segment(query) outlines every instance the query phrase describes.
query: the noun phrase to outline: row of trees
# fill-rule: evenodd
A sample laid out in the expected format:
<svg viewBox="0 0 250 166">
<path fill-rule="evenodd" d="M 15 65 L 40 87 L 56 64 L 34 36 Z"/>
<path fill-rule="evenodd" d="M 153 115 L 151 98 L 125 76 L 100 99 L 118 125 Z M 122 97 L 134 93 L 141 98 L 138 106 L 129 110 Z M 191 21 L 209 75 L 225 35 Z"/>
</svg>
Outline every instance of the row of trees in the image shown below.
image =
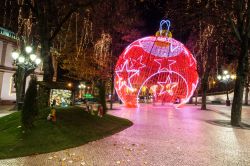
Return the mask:
<svg viewBox="0 0 250 166">
<path fill-rule="evenodd" d="M 7 1 L 5 1 L 5 5 L 1 6 L 4 8 L 4 13 L 3 26 L 12 18 L 13 16 L 15 20 L 11 29 L 17 33 L 19 40 L 17 40 L 17 46 L 20 51 L 23 52 L 25 45 L 32 45 L 34 49 L 40 46 L 40 55 L 42 59 L 43 63 L 44 79 L 45 82 L 51 82 L 54 74 L 51 53 L 51 47 L 56 37 L 64 24 L 72 14 L 74 12 L 80 9 L 83 9 L 88 7 L 95 3 L 94 1 L 80 1 L 74 2 L 66 1 L 52 1 L 48 0 L 44 1 L 34 0 L 20 0 L 16 1 L 9 1 L 11 5 L 9 7 Z M 17 93 L 17 103 L 22 102 L 23 100 L 23 85 L 27 76 L 33 72 L 33 70 L 27 70 L 22 68 L 18 68 L 15 74 L 15 82 Z M 47 92 L 46 98 L 49 99 L 49 91 L 47 88 L 46 92 Z M 18 10 L 11 10 L 16 8 Z M 9 14 L 7 11 L 11 11 Z M 19 104 L 18 107 L 22 107 Z"/>
<path fill-rule="evenodd" d="M 237 76 L 235 83 L 233 103 L 231 113 L 231 124 L 236 126 L 240 125 L 241 119 L 241 113 L 244 87 L 248 86 L 247 82 L 249 62 L 248 61 L 248 53 L 249 45 L 248 43 L 250 31 L 250 1 L 238 0 L 227 1 L 209 0 L 204 1 L 196 0 L 185 0 L 187 1 L 168 2 L 168 6 L 172 9 L 167 11 L 166 16 L 172 18 L 178 18 L 172 22 L 180 22 L 184 24 L 175 24 L 181 26 L 181 27 L 176 28 L 179 34 L 183 34 L 188 46 L 196 57 L 198 64 L 198 72 L 200 76 L 200 86 L 202 94 L 202 104 L 201 109 L 206 109 L 206 93 L 208 85 L 208 80 L 209 76 L 218 74 L 222 68 L 221 64 L 230 63 L 234 63 Z M 216 63 L 218 66 L 214 67 Z"/>
<path fill-rule="evenodd" d="M 93 86 L 99 87 L 100 102 L 106 110 L 105 90 L 108 83 L 113 95 L 113 82 L 114 74 L 113 69 L 118 56 L 125 45 L 140 36 L 139 28 L 143 23 L 139 18 L 139 16 L 135 10 L 138 2 L 124 1 L 120 0 L 116 1 L 100 0 L 91 1 L 85 0 L 70 1 L 66 0 L 57 0 L 53 1 L 47 0 L 42 1 L 36 0 L 20 0 L 17 4 L 19 8 L 18 17 L 18 28 L 17 32 L 24 42 L 33 45 L 40 45 L 41 49 L 40 55 L 43 61 L 44 81 L 50 83 L 53 79 L 58 66 L 54 63 L 57 58 L 57 60 L 61 68 L 67 71 L 66 77 L 70 78 L 92 82 Z M 48 101 L 49 95 L 49 89 L 45 89 L 48 98 L 43 101 Z M 18 86 L 21 80 L 16 79 Z"/>
<path fill-rule="evenodd" d="M 244 87 L 247 83 L 248 65 L 248 45 L 250 25 L 250 1 L 238 0 L 227 1 L 209 0 L 204 1 L 198 0 L 170 1 L 159 1 L 155 0 L 151 1 L 107 0 L 79 0 L 75 1 L 65 0 L 18 0 L 19 14 L 18 21 L 19 25 L 18 32 L 20 36 L 28 32 L 23 27 L 32 24 L 31 28 L 28 28 L 30 36 L 41 45 L 41 56 L 43 60 L 44 76 L 44 81 L 48 82 L 52 81 L 54 70 L 52 61 L 51 48 L 54 48 L 60 53 L 55 55 L 59 62 L 61 68 L 68 71 L 67 76 L 76 79 L 90 81 L 100 88 L 102 98 L 105 98 L 105 88 L 108 82 L 113 90 L 114 67 L 116 59 L 126 45 L 132 41 L 142 36 L 143 31 L 142 28 L 145 23 L 141 17 L 141 13 L 136 9 L 141 9 L 142 4 L 144 9 L 139 11 L 147 12 L 154 5 L 154 9 L 166 14 L 166 18 L 176 18 L 172 21 L 174 37 L 181 41 L 185 42 L 196 57 L 198 64 L 198 71 L 201 79 L 200 86 L 202 93 L 202 109 L 206 109 L 206 93 L 208 84 L 208 80 L 211 75 L 217 74 L 223 68 L 219 64 L 235 63 L 237 75 L 234 91 L 235 96 L 233 100 L 231 121 L 233 125 L 239 125 L 241 120 L 241 111 Z M 105 99 L 103 99 L 103 105 L 106 109 Z M 218 64 L 218 68 L 214 68 L 214 64 Z M 22 21 L 27 22 L 30 24 L 23 24 Z"/>
<path fill-rule="evenodd" d="M 62 31 L 59 33 L 57 42 L 55 44 L 61 53 L 58 57 L 59 63 L 61 68 L 67 71 L 67 76 L 76 79 L 88 81 L 95 87 L 99 88 L 100 95 L 100 100 L 104 108 L 106 108 L 105 99 L 106 94 L 105 89 L 109 89 L 111 95 L 113 95 L 114 83 L 113 84 L 114 76 L 114 71 L 115 63 L 119 55 L 126 45 L 141 36 L 140 31 L 139 30 L 143 23 L 140 19 L 138 14 L 136 11 L 136 3 L 128 1 L 121 1 L 123 0 L 114 1 L 104 0 L 92 7 L 80 12 L 75 12 L 62 28 Z M 112 108 L 112 101 L 111 103 L 111 110 Z"/>
</svg>

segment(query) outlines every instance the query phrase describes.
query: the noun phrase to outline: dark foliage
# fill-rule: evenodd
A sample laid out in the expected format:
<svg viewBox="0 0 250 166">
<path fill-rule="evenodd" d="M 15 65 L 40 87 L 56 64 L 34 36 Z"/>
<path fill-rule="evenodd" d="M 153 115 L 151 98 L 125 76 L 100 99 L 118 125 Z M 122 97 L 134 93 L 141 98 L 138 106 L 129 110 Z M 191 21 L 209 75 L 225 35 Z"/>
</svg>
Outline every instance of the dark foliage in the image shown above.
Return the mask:
<svg viewBox="0 0 250 166">
<path fill-rule="evenodd" d="M 33 127 L 33 125 L 35 118 L 38 114 L 37 96 L 37 80 L 35 76 L 32 76 L 31 80 L 30 81 L 29 86 L 26 93 L 24 101 L 24 103 L 21 120 L 24 128 L 29 129 Z"/>
<path fill-rule="evenodd" d="M 106 92 L 105 85 L 105 81 L 100 80 L 97 85 L 97 87 L 99 91 L 98 96 L 98 100 L 101 105 L 103 108 L 104 114 L 105 114 L 107 110 L 106 99 Z"/>
</svg>

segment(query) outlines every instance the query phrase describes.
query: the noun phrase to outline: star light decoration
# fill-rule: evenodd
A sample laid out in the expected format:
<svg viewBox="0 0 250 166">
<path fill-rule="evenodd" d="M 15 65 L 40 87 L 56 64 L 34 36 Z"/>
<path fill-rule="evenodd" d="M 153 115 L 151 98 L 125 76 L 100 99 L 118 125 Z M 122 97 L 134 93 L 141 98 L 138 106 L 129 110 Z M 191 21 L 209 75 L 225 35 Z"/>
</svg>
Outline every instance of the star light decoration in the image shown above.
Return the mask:
<svg viewBox="0 0 250 166">
<path fill-rule="evenodd" d="M 158 83 L 161 87 L 161 89 L 159 95 L 163 95 L 163 94 L 167 93 L 172 96 L 173 94 L 173 88 L 175 88 L 178 84 L 178 82 L 173 82 L 173 84 L 170 77 L 168 74 L 166 81 L 164 82 L 157 82 L 157 85 Z"/>
<path fill-rule="evenodd" d="M 159 73 L 161 71 L 171 71 L 169 72 L 173 71 L 171 69 L 171 65 L 177 62 L 174 60 L 170 60 L 166 58 L 163 59 L 155 59 L 154 61 L 159 64 L 159 70 L 158 68 Z"/>
<path fill-rule="evenodd" d="M 178 107 L 187 102 L 195 90 L 198 83 L 198 76 L 196 66 L 196 60 L 187 48 L 180 42 L 170 37 L 164 36 L 149 36 L 136 40 L 127 47 L 120 56 L 117 62 L 115 70 L 115 88 L 118 95 L 125 105 L 130 107 L 134 107 L 138 106 L 138 97 L 145 95 L 151 95 L 158 101 L 173 103 L 178 99 L 181 102 L 175 106 Z"/>
<path fill-rule="evenodd" d="M 121 80 L 118 82 L 119 86 L 118 84 L 118 88 L 120 91 L 122 87 L 125 86 L 130 90 L 133 90 L 133 88 L 130 81 L 131 78 L 138 74 L 139 70 L 131 69 L 129 69 L 129 62 L 127 59 L 120 70 L 116 70 L 115 72 L 118 78 L 118 80 Z"/>
</svg>

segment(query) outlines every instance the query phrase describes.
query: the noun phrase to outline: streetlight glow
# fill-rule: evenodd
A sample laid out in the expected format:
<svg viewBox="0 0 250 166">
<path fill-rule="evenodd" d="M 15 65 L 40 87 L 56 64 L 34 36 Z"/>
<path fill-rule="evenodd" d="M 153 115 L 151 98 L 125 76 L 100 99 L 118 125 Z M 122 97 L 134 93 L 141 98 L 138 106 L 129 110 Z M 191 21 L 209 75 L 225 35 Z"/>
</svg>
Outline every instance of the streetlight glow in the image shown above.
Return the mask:
<svg viewBox="0 0 250 166">
<path fill-rule="evenodd" d="M 19 53 L 15 51 L 14 52 L 13 51 L 11 55 L 14 60 L 15 60 L 19 57 Z"/>
<path fill-rule="evenodd" d="M 11 55 L 14 60 L 15 66 L 16 65 L 20 65 L 25 68 L 34 68 L 35 66 L 40 64 L 41 63 L 41 59 L 36 57 L 38 56 L 37 55 L 33 53 L 32 52 L 33 48 L 31 46 L 27 46 L 26 48 L 25 46 L 25 50 L 24 54 L 19 53 L 21 52 L 13 51 L 11 54 Z M 17 59 L 17 62 L 15 62 L 16 61 Z"/>
<path fill-rule="evenodd" d="M 18 59 L 19 64 L 20 63 L 24 63 L 25 59 L 23 56 L 20 56 Z"/>
<path fill-rule="evenodd" d="M 26 46 L 25 49 L 26 53 L 28 53 L 28 54 L 32 52 L 32 50 L 33 50 L 31 46 Z"/>
<path fill-rule="evenodd" d="M 39 58 L 35 59 L 36 66 L 37 65 L 39 65 L 41 63 L 41 59 Z"/>
<path fill-rule="evenodd" d="M 227 72 L 229 71 L 225 70 L 224 69 L 223 74 L 227 75 L 229 73 Z"/>
<path fill-rule="evenodd" d="M 236 79 L 236 75 L 231 75 L 231 79 L 234 79 L 232 80 Z"/>
<path fill-rule="evenodd" d="M 68 83 L 68 87 L 72 87 L 72 83 Z"/>
<path fill-rule="evenodd" d="M 229 86 L 228 88 L 229 81 L 231 81 L 235 79 L 236 77 L 235 73 L 234 75 L 232 75 L 226 70 L 224 70 L 222 75 L 217 75 L 217 79 L 220 80 L 220 81 L 225 83 L 226 87 L 226 93 L 227 97 L 226 102 L 226 106 L 230 106 L 229 93 L 229 88 L 228 90 Z"/>
<path fill-rule="evenodd" d="M 35 61 L 37 56 L 34 54 L 30 54 L 30 59 L 31 61 Z"/>
<path fill-rule="evenodd" d="M 221 75 L 218 75 L 217 78 L 219 80 L 221 80 L 222 79 Z"/>
</svg>

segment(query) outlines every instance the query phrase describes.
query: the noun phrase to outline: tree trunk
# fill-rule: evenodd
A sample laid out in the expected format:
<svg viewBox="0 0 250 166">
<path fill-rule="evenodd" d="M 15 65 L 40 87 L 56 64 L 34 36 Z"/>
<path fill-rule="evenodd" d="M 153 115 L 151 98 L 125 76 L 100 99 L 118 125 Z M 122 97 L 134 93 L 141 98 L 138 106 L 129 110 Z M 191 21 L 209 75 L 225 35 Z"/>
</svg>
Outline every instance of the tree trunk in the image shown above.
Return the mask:
<svg viewBox="0 0 250 166">
<path fill-rule="evenodd" d="M 239 126 L 241 122 L 241 118 L 242 104 L 244 87 L 247 76 L 248 70 L 248 38 L 246 34 L 242 42 L 241 43 L 241 48 L 240 55 L 238 60 L 237 75 L 235 84 L 233 101 L 231 111 L 231 125 L 235 126 Z"/>
<path fill-rule="evenodd" d="M 48 39 L 42 37 L 43 39 L 41 41 L 41 56 L 43 60 L 43 73 L 44 71 L 43 77 L 43 81 L 48 82 L 52 82 L 53 80 L 53 75 L 54 75 L 52 62 L 52 58 L 50 54 L 50 44 Z M 49 88 L 44 88 L 46 89 L 45 92 L 47 92 L 44 97 L 45 98 L 44 103 L 45 106 L 49 106 L 50 90 Z"/>
<path fill-rule="evenodd" d="M 24 92 L 25 94 L 24 89 L 25 91 L 24 84 L 25 79 L 26 81 L 25 76 L 25 70 L 23 68 L 19 67 L 18 68 L 15 74 L 15 79 L 14 83 L 15 81 L 16 93 L 16 98 L 17 110 L 21 111 L 22 109 L 24 98 Z"/>
<path fill-rule="evenodd" d="M 43 80 L 47 82 L 49 82 L 53 80 L 53 71 L 52 58 L 50 55 L 50 45 L 51 47 L 50 38 L 50 30 L 48 22 L 49 17 L 47 12 L 46 11 L 46 6 L 48 2 L 46 1 L 37 1 L 37 6 L 39 6 L 41 7 L 37 9 L 37 17 L 39 29 L 39 33 L 41 46 L 41 55 L 40 55 L 43 61 L 43 69 L 44 73 Z"/>
<path fill-rule="evenodd" d="M 97 88 L 98 86 L 99 93 L 98 91 L 99 96 L 98 94 L 100 104 L 101 104 L 103 108 L 104 113 L 105 115 L 107 110 L 106 99 L 106 92 L 105 81 L 101 80 L 99 80 L 98 83 Z"/>
<path fill-rule="evenodd" d="M 25 96 L 26 79 L 32 72 L 34 72 L 35 69 L 33 68 L 29 69 L 29 70 L 22 68 L 19 66 L 16 71 L 15 75 L 14 76 L 15 78 L 14 79 L 16 91 L 16 102 L 17 110 L 22 110 L 24 100 Z"/>
<path fill-rule="evenodd" d="M 207 68 L 206 69 L 202 79 L 201 84 L 202 99 L 201 110 L 206 110 L 206 95 L 208 84 L 208 79 L 210 70 Z"/>
<path fill-rule="evenodd" d="M 111 84 L 111 93 L 110 106 L 111 111 L 113 108 L 113 100 L 114 96 L 113 98 L 114 88 L 114 72 L 112 69 L 112 73 Z"/>
<path fill-rule="evenodd" d="M 41 55 L 43 58 L 43 69 L 44 73 L 43 80 L 47 82 L 51 82 L 53 79 L 54 72 L 52 62 L 52 58 L 50 54 L 50 46 L 49 41 L 45 39 L 45 40 L 40 42 L 42 43 L 41 46 Z"/>
<path fill-rule="evenodd" d="M 198 89 L 196 89 L 195 96 L 195 105 L 199 104 L 198 103 Z"/>
<path fill-rule="evenodd" d="M 232 105 L 231 114 L 231 124 L 234 126 L 239 126 L 241 121 L 242 102 L 244 86 L 243 76 L 241 75 L 240 77 L 237 73 L 237 78 L 235 84 L 234 92 L 234 96 Z"/>
<path fill-rule="evenodd" d="M 195 105 L 198 105 L 198 97 L 199 93 L 198 95 L 201 84 L 200 86 L 200 79 L 199 81 L 195 91 Z"/>
<path fill-rule="evenodd" d="M 246 79 L 245 90 L 245 105 L 248 105 L 248 101 L 249 87 L 249 77 L 248 75 Z"/>
<path fill-rule="evenodd" d="M 249 90 L 248 83 L 245 88 L 245 105 L 248 105 L 248 98 Z"/>
<path fill-rule="evenodd" d="M 38 9 L 38 14 L 37 18 L 39 26 L 39 32 L 41 47 L 41 55 L 40 55 L 43 62 L 43 73 L 44 71 L 43 77 L 43 81 L 48 82 L 52 82 L 54 73 L 52 61 L 52 58 L 50 54 L 50 47 L 51 45 L 49 37 L 50 34 L 48 22 L 48 13 L 45 11 L 43 11 L 42 7 Z M 44 92 L 44 102 L 46 102 L 40 105 L 43 105 L 47 106 L 49 105 L 50 89 L 46 88 L 43 91 L 47 93 L 45 94 Z M 43 3 L 47 3 L 44 1 L 38 1 L 38 5 L 43 6 L 47 6 Z"/>
</svg>

